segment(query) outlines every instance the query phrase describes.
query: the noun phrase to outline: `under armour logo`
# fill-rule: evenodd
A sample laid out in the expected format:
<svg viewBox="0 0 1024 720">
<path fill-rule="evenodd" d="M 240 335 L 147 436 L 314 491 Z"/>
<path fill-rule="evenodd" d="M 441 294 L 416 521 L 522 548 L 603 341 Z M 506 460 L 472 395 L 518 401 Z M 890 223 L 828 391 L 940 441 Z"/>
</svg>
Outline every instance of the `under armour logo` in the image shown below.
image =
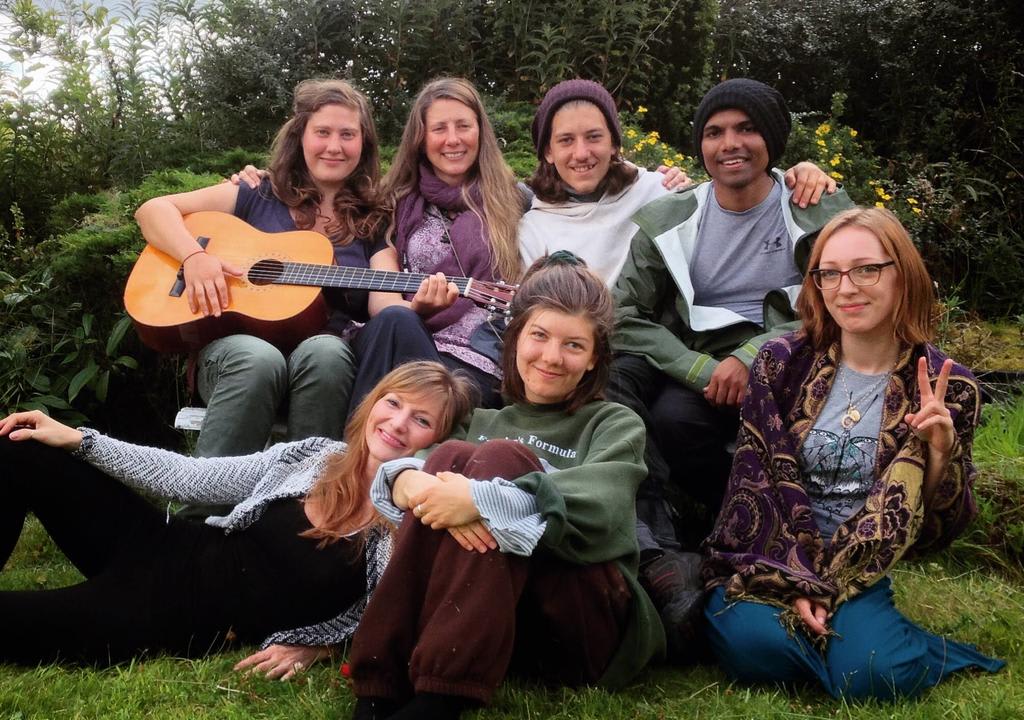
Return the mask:
<svg viewBox="0 0 1024 720">
<path fill-rule="evenodd" d="M 772 253 L 783 249 L 783 240 L 782 236 L 778 236 L 773 239 L 771 238 L 766 238 L 762 240 L 764 246 L 763 251 L 765 253 Z"/>
</svg>

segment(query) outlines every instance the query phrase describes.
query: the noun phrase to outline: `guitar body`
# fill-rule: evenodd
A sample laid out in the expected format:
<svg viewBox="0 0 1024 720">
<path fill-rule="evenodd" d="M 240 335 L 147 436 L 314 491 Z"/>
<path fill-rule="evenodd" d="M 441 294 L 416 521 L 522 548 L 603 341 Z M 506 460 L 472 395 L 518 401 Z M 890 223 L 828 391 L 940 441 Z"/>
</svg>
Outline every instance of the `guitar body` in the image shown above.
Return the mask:
<svg viewBox="0 0 1024 720">
<path fill-rule="evenodd" d="M 173 294 L 176 285 L 183 290 L 179 277 L 180 263 L 169 256 L 147 245 L 137 261 L 128 279 L 124 294 L 125 307 L 144 343 L 160 352 L 180 352 L 198 349 L 215 339 L 234 334 L 253 334 L 287 351 L 320 330 L 326 322 L 328 309 L 318 286 L 255 284 L 246 277 L 227 279 L 230 296 L 230 306 L 218 319 L 191 312 L 184 292 Z M 185 217 L 185 225 L 194 236 L 208 238 L 207 251 L 248 271 L 255 262 L 268 259 L 331 266 L 334 250 L 327 238 L 313 231 L 265 233 L 229 214 L 216 212 L 196 212 Z"/>
</svg>

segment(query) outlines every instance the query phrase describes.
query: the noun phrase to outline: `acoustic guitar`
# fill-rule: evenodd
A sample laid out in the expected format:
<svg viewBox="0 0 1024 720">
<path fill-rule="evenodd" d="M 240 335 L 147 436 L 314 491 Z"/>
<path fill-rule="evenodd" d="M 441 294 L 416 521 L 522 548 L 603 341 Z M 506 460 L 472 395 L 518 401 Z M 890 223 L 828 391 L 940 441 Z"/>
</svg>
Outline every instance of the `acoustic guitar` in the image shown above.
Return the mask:
<svg viewBox="0 0 1024 720">
<path fill-rule="evenodd" d="M 290 348 L 323 328 L 329 311 L 320 289 L 324 287 L 360 289 L 380 292 L 415 293 L 426 274 L 384 271 L 333 265 L 333 248 L 327 237 L 312 231 L 263 233 L 230 214 L 218 212 L 197 212 L 185 216 L 185 226 L 211 254 L 245 268 L 242 278 L 227 277 L 231 303 L 218 319 L 191 312 L 185 294 L 184 272 L 181 263 L 149 245 L 142 251 L 127 281 L 124 296 L 125 307 L 144 343 L 159 352 L 179 352 L 197 349 L 216 338 L 241 333 L 257 336 L 282 348 Z M 463 296 L 495 314 L 508 315 L 515 286 L 460 277 L 448 277 Z"/>
</svg>

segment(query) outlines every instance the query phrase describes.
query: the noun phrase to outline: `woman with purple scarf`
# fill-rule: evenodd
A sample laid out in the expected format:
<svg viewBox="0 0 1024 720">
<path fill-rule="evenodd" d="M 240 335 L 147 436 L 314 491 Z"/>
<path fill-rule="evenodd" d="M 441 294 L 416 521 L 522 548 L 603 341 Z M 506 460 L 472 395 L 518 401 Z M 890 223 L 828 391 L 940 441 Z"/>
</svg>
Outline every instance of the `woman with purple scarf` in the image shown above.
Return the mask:
<svg viewBox="0 0 1024 720">
<path fill-rule="evenodd" d="M 353 391 L 353 405 L 393 367 L 412 360 L 437 360 L 468 373 L 481 392 L 483 406 L 500 407 L 500 370 L 496 361 L 470 343 L 475 334 L 489 330 L 488 313 L 465 298 L 458 298 L 456 287 L 446 282 L 444 275 L 514 283 L 519 275 L 518 221 L 524 210 L 524 197 L 503 157 L 479 95 L 470 82 L 457 78 L 440 78 L 425 85 L 415 99 L 391 168 L 382 181 L 381 197 L 394 208 L 391 242 L 395 247 L 374 257 L 373 269 L 402 270 L 432 275 L 410 300 L 396 295 L 376 295 L 370 305 L 372 320 L 362 329 L 354 345 L 359 365 Z"/>
<path fill-rule="evenodd" d="M 803 329 L 764 344 L 751 370 L 731 476 L 715 529 L 706 542 L 705 581 L 710 594 L 705 611 L 711 647 L 728 675 L 743 682 L 819 683 L 836 698 L 889 700 L 916 695 L 956 671 L 972 667 L 994 672 L 1005 665 L 967 645 L 932 634 L 911 622 L 895 608 L 889 572 L 900 558 L 938 550 L 950 543 L 974 516 L 972 442 L 981 403 L 975 377 L 932 345 L 934 294 L 924 263 L 902 225 L 891 212 L 876 208 L 855 208 L 839 214 L 823 228 L 813 248 L 798 303 Z"/>
</svg>

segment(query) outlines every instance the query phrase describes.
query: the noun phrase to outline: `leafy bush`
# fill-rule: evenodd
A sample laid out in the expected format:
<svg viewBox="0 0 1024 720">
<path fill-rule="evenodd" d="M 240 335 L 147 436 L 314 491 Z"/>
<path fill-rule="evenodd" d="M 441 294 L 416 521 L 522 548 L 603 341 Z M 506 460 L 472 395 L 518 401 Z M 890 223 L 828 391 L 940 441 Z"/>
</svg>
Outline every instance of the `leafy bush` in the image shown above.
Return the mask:
<svg viewBox="0 0 1024 720">
<path fill-rule="evenodd" d="M 654 129 L 645 132 L 642 128 L 645 123 L 646 116 L 649 111 L 647 107 L 639 105 L 633 112 L 620 112 L 620 124 L 622 128 L 623 140 L 622 154 L 628 160 L 638 166 L 653 170 L 659 166 L 678 167 L 687 173 L 696 183 L 707 179 L 706 173 L 694 157 L 687 157 L 663 140 L 659 131 Z"/>
<path fill-rule="evenodd" d="M 535 108 L 530 102 L 512 101 L 498 97 L 485 96 L 485 103 L 488 115 L 500 144 L 506 161 L 519 179 L 528 179 L 533 173 L 537 165 L 537 159 L 532 139 L 531 129 Z"/>
<path fill-rule="evenodd" d="M 97 323 L 95 314 L 84 311 L 81 301 L 60 307 L 51 303 L 57 275 L 48 269 L 37 276 L 17 278 L 4 274 L 0 278 L 5 284 L 1 298 L 6 311 L 0 342 L 0 408 L 7 410 L 38 409 L 76 425 L 88 417 L 77 408 L 90 404 L 79 400 L 82 390 L 89 389 L 96 404 L 107 402 L 111 379 L 125 371 L 138 369 L 138 362 L 133 356 L 121 354 L 122 343 L 131 321 L 121 312 L 110 315 L 107 323 Z"/>
<path fill-rule="evenodd" d="M 69 203 L 63 217 L 74 218 L 87 207 L 100 209 L 75 221 L 76 228 L 37 244 L 11 246 L 21 274 L 0 273 L 0 301 L 5 311 L 0 318 L 0 411 L 40 408 L 68 422 L 79 423 L 87 419 L 122 436 L 152 442 L 159 438 L 173 445 L 177 437 L 167 431 L 167 423 L 181 402 L 182 357 L 156 355 L 140 345 L 123 310 L 123 284 L 144 242 L 132 216 L 137 205 L 152 197 L 204 187 L 222 179 L 214 175 L 197 175 L 181 171 L 164 171 L 153 174 L 131 191 L 77 197 Z"/>
</svg>

